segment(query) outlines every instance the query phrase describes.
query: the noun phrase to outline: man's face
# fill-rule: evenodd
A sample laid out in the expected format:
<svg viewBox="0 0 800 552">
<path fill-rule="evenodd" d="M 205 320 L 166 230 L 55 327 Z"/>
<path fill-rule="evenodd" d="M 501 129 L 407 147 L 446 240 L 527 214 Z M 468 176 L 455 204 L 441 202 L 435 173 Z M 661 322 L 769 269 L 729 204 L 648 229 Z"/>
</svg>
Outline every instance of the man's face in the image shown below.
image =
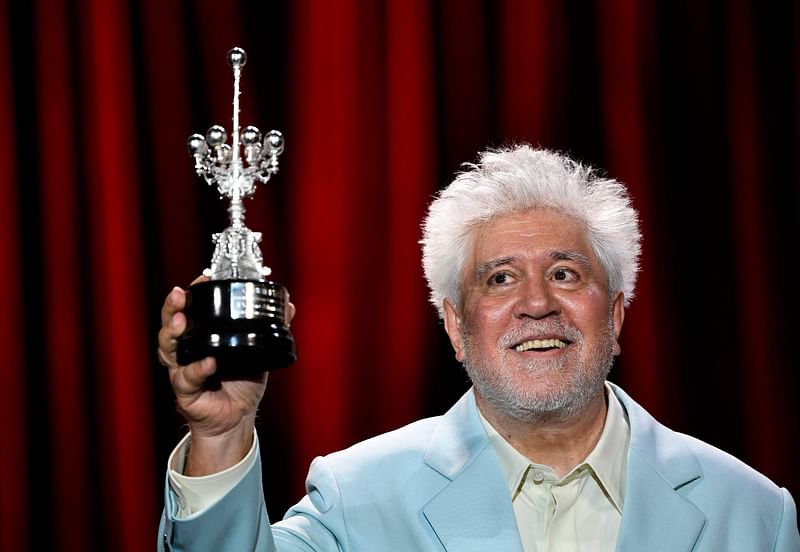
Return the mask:
<svg viewBox="0 0 800 552">
<path fill-rule="evenodd" d="M 583 225 L 577 219 L 549 210 L 536 210 L 500 217 L 476 229 L 471 254 L 466 261 L 462 277 L 460 309 L 445 300 L 445 326 L 459 361 L 463 362 L 474 384 L 478 398 L 502 414 L 522 421 L 570 419 L 600 393 L 614 355 L 619 352 L 618 338 L 624 315 L 622 293 L 609 297 L 606 273 L 592 251 Z"/>
</svg>

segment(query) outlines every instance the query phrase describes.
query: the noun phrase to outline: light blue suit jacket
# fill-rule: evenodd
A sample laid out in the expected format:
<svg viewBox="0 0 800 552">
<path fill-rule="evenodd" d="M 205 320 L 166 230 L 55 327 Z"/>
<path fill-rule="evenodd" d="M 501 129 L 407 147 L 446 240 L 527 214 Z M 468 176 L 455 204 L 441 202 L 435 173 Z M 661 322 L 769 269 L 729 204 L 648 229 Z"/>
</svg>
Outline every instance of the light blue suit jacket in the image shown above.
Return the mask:
<svg viewBox="0 0 800 552">
<path fill-rule="evenodd" d="M 312 462 L 307 481 L 307 495 L 285 515 L 284 520 L 270 527 L 262 490 L 260 464 L 250 471 L 240 484 L 207 511 L 186 520 L 175 520 L 176 500 L 168 485 L 158 549 L 195 552 L 296 550 L 311 551 L 456 551 L 523 552 L 508 490 L 495 453 L 478 418 L 474 397 L 470 390 L 444 416 L 422 420 Z M 673 432 L 657 422 L 618 387 L 613 387 L 630 421 L 631 434 L 627 473 L 627 485 L 617 551 L 707 551 L 800 552 L 796 508 L 790 494 L 735 458 L 696 439 Z"/>
</svg>

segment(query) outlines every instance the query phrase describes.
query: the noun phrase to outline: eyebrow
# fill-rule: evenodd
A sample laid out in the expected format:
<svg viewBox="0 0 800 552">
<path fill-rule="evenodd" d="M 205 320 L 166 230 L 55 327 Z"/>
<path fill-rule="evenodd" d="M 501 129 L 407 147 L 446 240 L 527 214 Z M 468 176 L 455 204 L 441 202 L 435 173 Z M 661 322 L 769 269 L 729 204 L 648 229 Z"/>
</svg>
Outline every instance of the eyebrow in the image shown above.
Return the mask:
<svg viewBox="0 0 800 552">
<path fill-rule="evenodd" d="M 479 279 L 496 268 L 500 266 L 511 264 L 518 259 L 513 255 L 490 260 L 479 265 L 476 270 L 475 275 Z"/>
<path fill-rule="evenodd" d="M 550 253 L 550 257 L 554 260 L 565 260 L 575 262 L 581 265 L 587 270 L 591 269 L 591 263 L 588 257 L 576 251 L 566 250 L 555 250 Z"/>
</svg>

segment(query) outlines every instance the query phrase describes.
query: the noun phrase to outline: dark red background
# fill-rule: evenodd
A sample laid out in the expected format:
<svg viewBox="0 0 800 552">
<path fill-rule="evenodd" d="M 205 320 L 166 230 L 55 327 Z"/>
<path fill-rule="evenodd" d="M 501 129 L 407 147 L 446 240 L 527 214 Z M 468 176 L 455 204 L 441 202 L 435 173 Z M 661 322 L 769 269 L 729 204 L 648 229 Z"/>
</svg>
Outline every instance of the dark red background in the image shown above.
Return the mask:
<svg viewBox="0 0 800 552">
<path fill-rule="evenodd" d="M 523 140 L 568 152 L 628 183 L 644 221 L 644 270 L 636 299 L 627 314 L 621 358 L 611 376 L 664 422 L 734 453 L 799 496 L 800 425 L 797 414 L 798 192 L 800 12 L 796 6 L 751 1 L 643 1 L 339 0 L 313 2 L 40 0 L 28 3 L 0 0 L 0 234 L 5 245 L 0 279 L 4 364 L 0 370 L 0 550 L 149 550 L 155 544 L 164 470 L 169 452 L 182 434 L 165 371 L 154 361 L 159 307 L 172 285 L 187 285 L 210 261 L 212 233 L 226 226 L 224 203 L 196 176 L 184 146 L 186 137 L 217 122 L 230 128 L 231 76 L 224 54 L 236 44 L 250 55 L 243 77 L 242 123 L 283 130 L 287 144 L 279 175 L 247 203 L 249 226 L 264 233 L 263 254 L 299 308 L 294 326 L 301 359 L 292 368 L 273 374 L 259 421 L 270 515 L 276 519 L 299 496 L 309 459 L 425 415 L 441 413 L 468 387 L 427 298 L 419 260 L 419 224 L 431 195 L 482 148 Z"/>
</svg>

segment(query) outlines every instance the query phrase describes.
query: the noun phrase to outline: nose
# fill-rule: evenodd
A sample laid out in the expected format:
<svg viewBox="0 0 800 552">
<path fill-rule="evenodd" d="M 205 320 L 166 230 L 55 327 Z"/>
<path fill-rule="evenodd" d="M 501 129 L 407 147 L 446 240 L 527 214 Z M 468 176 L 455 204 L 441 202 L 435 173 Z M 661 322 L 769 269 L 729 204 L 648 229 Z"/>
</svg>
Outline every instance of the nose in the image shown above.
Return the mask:
<svg viewBox="0 0 800 552">
<path fill-rule="evenodd" d="M 536 278 L 527 278 L 518 289 L 518 294 L 514 306 L 514 316 L 517 318 L 525 318 L 542 319 L 559 313 L 560 309 L 560 304 L 557 296 L 552 289 L 544 279 Z"/>
</svg>

